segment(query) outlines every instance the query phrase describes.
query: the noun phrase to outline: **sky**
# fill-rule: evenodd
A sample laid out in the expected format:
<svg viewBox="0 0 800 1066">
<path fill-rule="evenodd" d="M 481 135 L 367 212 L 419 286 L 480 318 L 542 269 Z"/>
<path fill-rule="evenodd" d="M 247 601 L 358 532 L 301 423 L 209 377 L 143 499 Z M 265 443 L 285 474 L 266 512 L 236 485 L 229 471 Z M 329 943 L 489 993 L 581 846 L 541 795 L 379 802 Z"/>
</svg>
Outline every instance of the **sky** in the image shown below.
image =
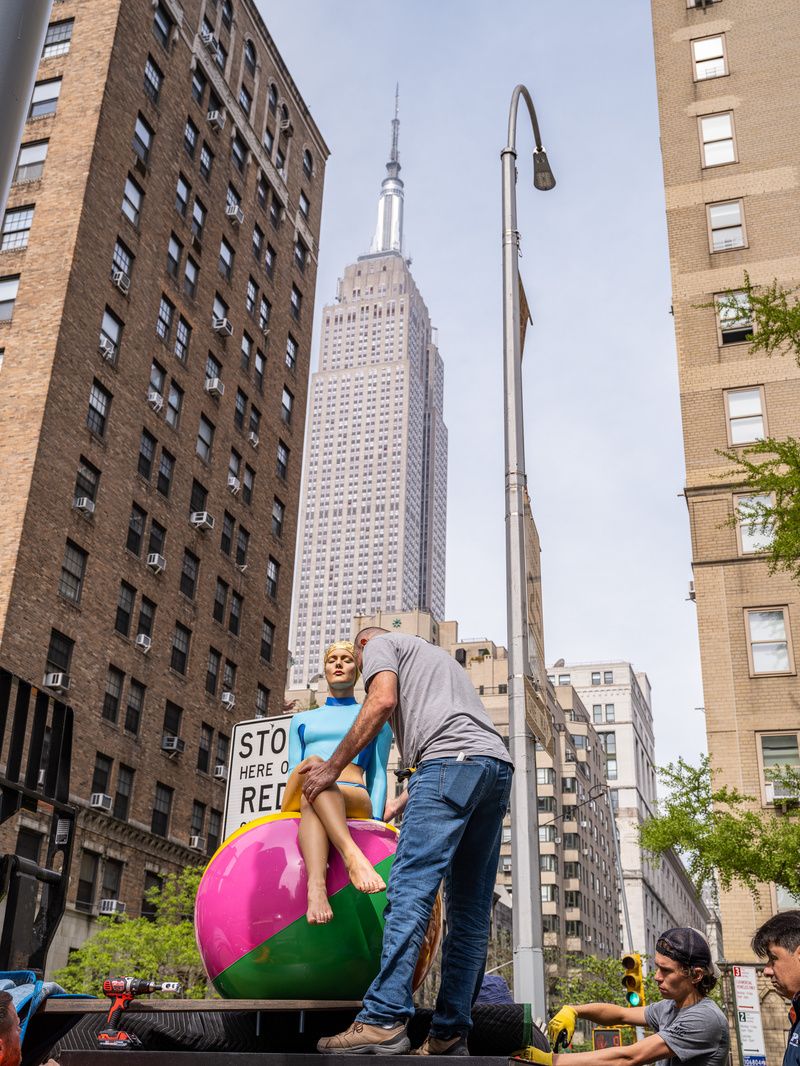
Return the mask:
<svg viewBox="0 0 800 1066">
<path fill-rule="evenodd" d="M 395 84 L 400 83 L 400 156 L 405 187 L 405 251 L 430 312 L 445 366 L 445 419 L 449 432 L 446 618 L 459 621 L 460 635 L 506 642 L 502 355 L 500 151 L 505 144 L 510 94 L 521 81 L 531 92 L 558 187 L 545 195 L 532 189 L 532 134 L 523 108 L 518 126 L 518 224 L 522 236 L 520 268 L 535 323 L 528 331 L 523 370 L 528 485 L 541 540 L 546 654 L 549 661 L 628 660 L 652 682 L 657 764 L 706 750 L 695 609 L 689 600 L 690 542 L 683 488 L 684 470 L 649 3 L 640 0 L 552 2 L 523 0 L 407 0 L 398 5 L 364 0 L 256 0 L 267 25 L 331 151 L 325 178 L 312 363 L 318 364 L 320 312 L 333 298 L 344 266 L 369 249 L 389 146 Z"/>
</svg>

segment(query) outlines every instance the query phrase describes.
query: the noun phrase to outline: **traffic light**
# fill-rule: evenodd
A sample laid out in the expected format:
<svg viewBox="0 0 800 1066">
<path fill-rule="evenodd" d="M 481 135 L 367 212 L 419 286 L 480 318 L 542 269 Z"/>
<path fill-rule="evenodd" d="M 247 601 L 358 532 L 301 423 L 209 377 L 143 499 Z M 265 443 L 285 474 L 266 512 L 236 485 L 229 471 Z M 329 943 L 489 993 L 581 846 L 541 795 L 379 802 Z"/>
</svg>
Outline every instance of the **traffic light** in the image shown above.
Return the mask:
<svg viewBox="0 0 800 1066">
<path fill-rule="evenodd" d="M 645 1007 L 644 975 L 642 969 L 642 962 L 640 954 L 631 952 L 623 957 L 621 961 L 625 972 L 622 981 L 625 992 L 626 1005 L 630 1007 Z"/>
</svg>

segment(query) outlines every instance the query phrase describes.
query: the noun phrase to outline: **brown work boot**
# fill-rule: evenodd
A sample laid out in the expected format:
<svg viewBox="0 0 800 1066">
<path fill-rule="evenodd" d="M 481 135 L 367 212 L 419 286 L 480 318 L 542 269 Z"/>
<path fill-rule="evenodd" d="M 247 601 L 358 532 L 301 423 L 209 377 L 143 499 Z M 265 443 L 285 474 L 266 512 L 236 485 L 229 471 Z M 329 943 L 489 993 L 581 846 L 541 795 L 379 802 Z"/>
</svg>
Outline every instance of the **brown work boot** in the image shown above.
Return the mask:
<svg viewBox="0 0 800 1066">
<path fill-rule="evenodd" d="M 429 1035 L 420 1047 L 413 1051 L 412 1055 L 435 1056 L 469 1056 L 469 1052 L 466 1039 L 462 1034 L 449 1038 L 440 1038 Z"/>
<path fill-rule="evenodd" d="M 407 1035 L 405 1022 L 400 1022 L 393 1026 L 385 1027 L 356 1021 L 345 1031 L 332 1037 L 319 1039 L 316 1050 L 325 1054 L 362 1054 L 391 1055 L 406 1054 L 410 1048 L 410 1041 Z"/>
</svg>

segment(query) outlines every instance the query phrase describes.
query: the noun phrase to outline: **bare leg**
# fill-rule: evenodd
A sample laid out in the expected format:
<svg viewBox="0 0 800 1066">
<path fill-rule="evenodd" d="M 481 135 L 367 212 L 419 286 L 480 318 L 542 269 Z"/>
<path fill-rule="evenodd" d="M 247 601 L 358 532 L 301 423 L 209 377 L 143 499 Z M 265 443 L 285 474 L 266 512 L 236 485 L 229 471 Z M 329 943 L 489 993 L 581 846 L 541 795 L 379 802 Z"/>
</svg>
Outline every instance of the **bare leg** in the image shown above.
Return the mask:
<svg viewBox="0 0 800 1066">
<path fill-rule="evenodd" d="M 306 866 L 308 899 L 307 906 L 307 921 L 311 924 L 326 924 L 334 917 L 326 892 L 326 876 L 329 847 L 329 839 L 325 827 L 316 814 L 313 806 L 302 797 L 300 801 L 301 817 L 298 829 L 298 844 Z"/>
<path fill-rule="evenodd" d="M 325 790 L 316 797 L 313 804 L 315 814 L 324 827 L 328 837 L 343 859 L 351 881 L 358 890 L 367 893 L 373 893 L 385 890 L 385 883 L 361 850 L 352 839 L 346 822 L 347 808 L 344 796 L 337 785 Z"/>
</svg>

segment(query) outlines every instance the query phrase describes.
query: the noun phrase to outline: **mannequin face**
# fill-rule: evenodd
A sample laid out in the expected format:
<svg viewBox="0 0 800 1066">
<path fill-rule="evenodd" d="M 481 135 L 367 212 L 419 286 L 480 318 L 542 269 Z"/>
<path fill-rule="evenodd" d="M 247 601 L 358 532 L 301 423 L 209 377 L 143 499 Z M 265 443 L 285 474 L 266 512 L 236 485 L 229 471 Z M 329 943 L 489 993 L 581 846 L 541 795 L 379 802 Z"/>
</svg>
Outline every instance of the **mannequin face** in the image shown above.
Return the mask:
<svg viewBox="0 0 800 1066">
<path fill-rule="evenodd" d="M 357 669 L 355 659 L 348 651 L 336 649 L 329 656 L 325 664 L 325 676 L 332 695 L 340 697 L 352 694 L 356 678 Z"/>
</svg>

